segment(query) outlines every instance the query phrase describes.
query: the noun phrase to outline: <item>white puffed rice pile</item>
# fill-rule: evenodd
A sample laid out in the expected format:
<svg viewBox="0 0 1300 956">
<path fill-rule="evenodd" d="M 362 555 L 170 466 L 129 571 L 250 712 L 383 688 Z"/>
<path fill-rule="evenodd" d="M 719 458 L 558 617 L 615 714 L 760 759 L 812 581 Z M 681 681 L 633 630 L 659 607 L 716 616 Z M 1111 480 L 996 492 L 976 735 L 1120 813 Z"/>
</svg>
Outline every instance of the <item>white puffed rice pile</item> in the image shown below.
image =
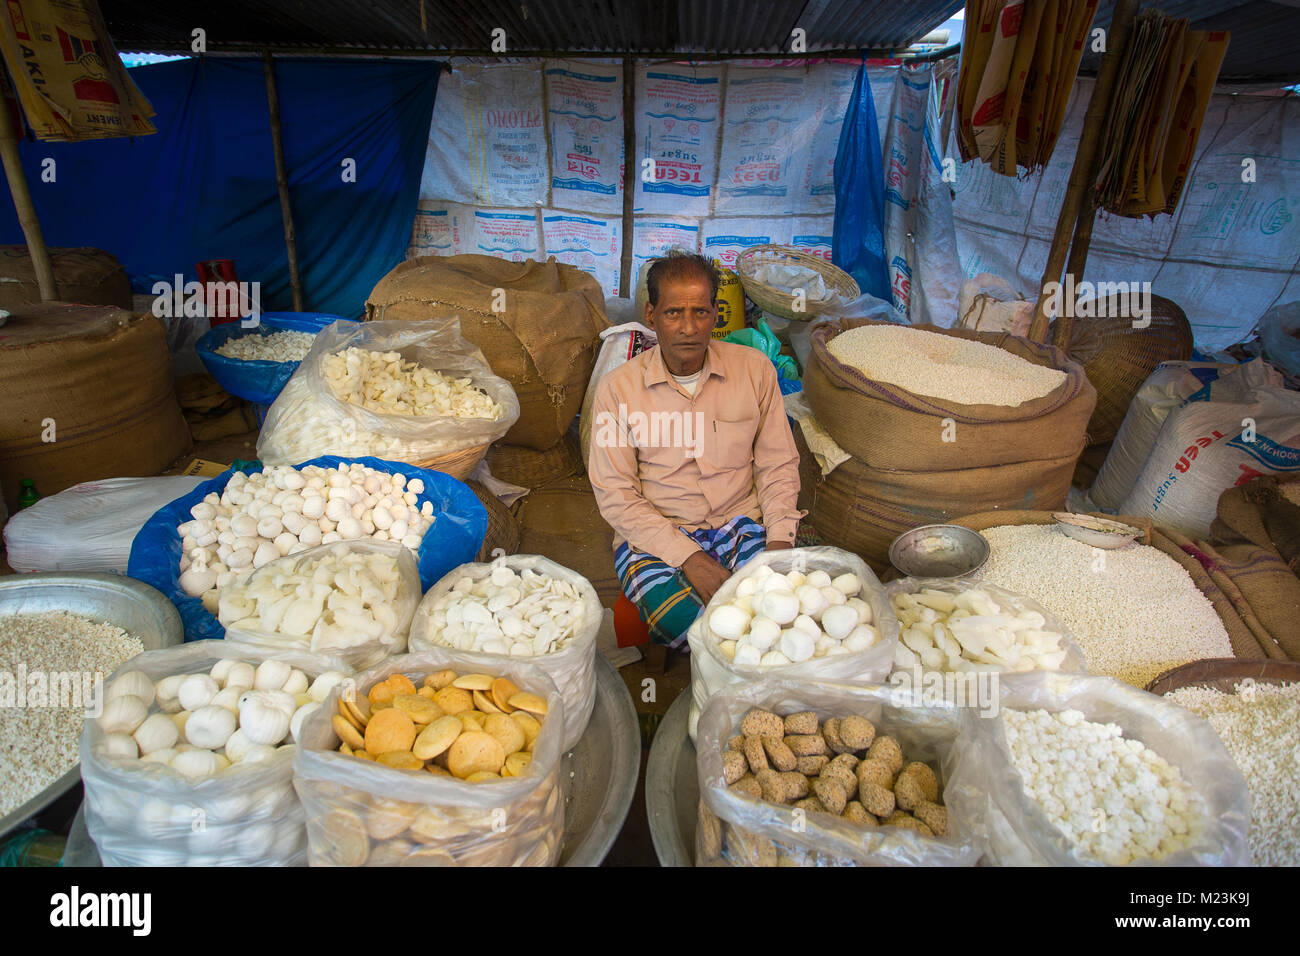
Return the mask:
<svg viewBox="0 0 1300 956">
<path fill-rule="evenodd" d="M 454 378 L 414 362 L 404 362 L 399 352 L 380 352 L 351 346 L 342 352 L 324 356 L 321 372 L 339 400 L 380 413 L 424 418 L 499 419 L 505 410 L 466 378 Z"/>
<path fill-rule="evenodd" d="M 1254 866 L 1300 866 L 1300 737 L 1300 683 L 1277 685 L 1258 683 L 1253 686 L 1238 684 L 1233 695 L 1209 687 L 1183 687 L 1166 694 L 1167 698 L 1210 722 L 1245 778 L 1250 791 L 1252 818 L 1249 840 Z"/>
<path fill-rule="evenodd" d="M 78 748 L 88 702 L 85 676 L 89 675 L 89 695 L 96 694 L 95 674 L 103 681 L 122 663 L 144 650 L 142 642 L 120 628 L 63 611 L 0 617 L 0 816 L 8 814 L 78 764 Z M 26 674 L 26 701 L 19 698 L 17 681 Z M 35 697 L 36 686 L 48 688 L 42 698 Z M 53 694 L 48 690 L 53 676 Z M 49 706 L 66 703 L 74 706 Z"/>
<path fill-rule="evenodd" d="M 265 335 L 255 334 L 237 337 L 228 340 L 215 350 L 217 355 L 242 360 L 255 360 L 277 362 L 299 362 L 308 354 L 315 340 L 315 334 L 296 331 L 282 331 Z"/>
<path fill-rule="evenodd" d="M 836 359 L 859 370 L 872 379 L 900 386 L 914 393 L 966 404 L 1014 406 L 1045 396 L 1066 380 L 1062 371 L 1033 364 L 1005 350 L 979 342 L 903 326 L 862 326 L 834 336 L 827 348 Z"/>
<path fill-rule="evenodd" d="M 1125 865 L 1136 859 L 1160 859 L 1194 842 L 1205 827 L 1202 801 L 1187 784 L 1178 769 L 1137 740 L 1123 738 L 1120 726 L 1090 722 L 1077 709 L 1059 712 L 1002 710 L 1002 724 L 1013 763 L 1021 778 L 1025 793 L 1043 809 L 1051 824 L 1063 832 L 1083 853 L 1110 865 Z"/>
<path fill-rule="evenodd" d="M 999 526 L 982 532 L 992 549 L 981 580 L 1035 599 L 1057 617 L 1072 634 L 1084 654 L 1090 672 L 1117 678 L 1142 689 L 1163 671 L 1196 659 L 1234 657 L 1226 630 L 1209 600 L 1198 590 L 1185 570 L 1158 549 L 1135 543 L 1113 550 L 1096 549 L 1068 537 L 1051 525 Z"/>
</svg>

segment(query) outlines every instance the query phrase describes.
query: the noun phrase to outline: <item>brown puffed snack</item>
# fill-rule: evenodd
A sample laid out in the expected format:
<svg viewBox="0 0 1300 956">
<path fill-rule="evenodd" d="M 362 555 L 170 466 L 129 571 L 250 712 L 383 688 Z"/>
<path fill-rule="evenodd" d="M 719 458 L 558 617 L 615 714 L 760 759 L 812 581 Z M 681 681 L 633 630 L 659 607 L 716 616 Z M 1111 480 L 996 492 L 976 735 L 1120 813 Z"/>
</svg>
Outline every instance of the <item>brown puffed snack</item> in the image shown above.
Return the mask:
<svg viewBox="0 0 1300 956">
<path fill-rule="evenodd" d="M 900 774 L 894 786 L 894 792 L 898 808 L 907 811 L 913 811 L 920 803 L 925 802 L 925 796 L 921 785 L 914 775 Z"/>
<path fill-rule="evenodd" d="M 796 771 L 810 777 L 816 777 L 829 762 L 830 758 L 824 754 L 804 756 L 797 756 Z"/>
<path fill-rule="evenodd" d="M 747 773 L 734 783 L 729 786 L 730 790 L 758 799 L 762 799 L 763 793 L 762 788 L 754 775 Z"/>
<path fill-rule="evenodd" d="M 797 759 L 795 755 L 780 737 L 762 737 L 761 741 L 771 765 L 780 772 L 786 772 L 795 771 L 797 764 Z"/>
<path fill-rule="evenodd" d="M 895 810 L 895 798 L 892 792 L 872 782 L 860 782 L 858 796 L 859 801 L 867 811 L 877 818 L 887 817 Z"/>
<path fill-rule="evenodd" d="M 848 799 L 854 798 L 858 788 L 858 780 L 854 772 L 843 764 L 833 760 L 821 771 L 820 779 L 827 779 L 836 781 L 844 791 Z"/>
<path fill-rule="evenodd" d="M 866 759 L 879 759 L 884 761 L 893 774 L 897 774 L 904 765 L 904 758 L 900 747 L 896 739 L 889 735 L 881 735 L 875 738 L 867 752 Z"/>
<path fill-rule="evenodd" d="M 698 808 L 698 819 L 697 844 L 700 855 L 706 859 L 716 858 L 721 853 L 722 825 L 719 819 L 707 806 L 701 799 Z"/>
<path fill-rule="evenodd" d="M 855 769 L 859 782 L 860 787 L 868 783 L 876 785 L 886 790 L 890 790 L 894 787 L 895 775 L 884 761 L 869 758 L 860 762 Z"/>
<path fill-rule="evenodd" d="M 736 735 L 729 740 L 727 747 L 730 750 L 739 752 L 743 752 L 744 736 L 742 735 Z"/>
<path fill-rule="evenodd" d="M 407 714 L 395 708 L 388 708 L 373 714 L 366 728 L 364 738 L 365 748 L 373 757 L 393 751 L 410 750 L 416 738 L 415 724 Z"/>
<path fill-rule="evenodd" d="M 788 715 L 784 719 L 784 735 L 804 735 L 817 733 L 819 729 L 819 721 L 815 711 L 804 711 Z"/>
<path fill-rule="evenodd" d="M 760 737 L 746 734 L 743 750 L 751 772 L 757 774 L 760 770 L 771 769 Z"/>
<path fill-rule="evenodd" d="M 856 775 L 856 768 L 860 761 L 854 754 L 841 754 L 832 759 L 831 763 L 843 768 Z"/>
<path fill-rule="evenodd" d="M 797 756 L 809 756 L 827 754 L 827 742 L 819 733 L 810 735 L 789 735 L 784 738 L 784 744 Z"/>
<path fill-rule="evenodd" d="M 723 771 L 724 781 L 729 785 L 734 783 L 743 777 L 748 769 L 748 762 L 743 754 L 734 750 L 728 750 L 723 753 Z"/>
<path fill-rule="evenodd" d="M 785 794 L 785 786 L 778 771 L 768 768 L 756 772 L 755 777 L 761 788 L 763 800 L 774 803 L 786 803 Z"/>
<path fill-rule="evenodd" d="M 924 823 L 906 812 L 896 811 L 882 821 L 882 826 L 896 826 L 914 830 L 925 836 L 934 836 L 933 831 Z"/>
<path fill-rule="evenodd" d="M 948 813 L 946 808 L 930 801 L 922 801 L 914 810 L 915 818 L 930 829 L 935 836 L 946 836 L 948 832 Z"/>
<path fill-rule="evenodd" d="M 827 813 L 828 812 L 822 803 L 815 797 L 809 796 L 796 801 L 793 805 L 794 808 L 803 810 L 807 812 Z"/>
<path fill-rule="evenodd" d="M 838 754 L 848 751 L 839 734 L 839 718 L 831 717 L 822 724 L 821 733 L 827 745 L 828 751 Z"/>
<path fill-rule="evenodd" d="M 900 774 L 914 776 L 920 786 L 924 795 L 924 799 L 933 803 L 939 802 L 940 790 L 937 778 L 930 766 L 922 762 L 915 761 L 906 765 Z"/>
<path fill-rule="evenodd" d="M 842 814 L 843 817 L 860 826 L 869 827 L 874 827 L 878 825 L 878 821 L 863 806 L 860 802 L 855 800 L 847 803 Z"/>
<path fill-rule="evenodd" d="M 795 772 L 783 772 L 779 774 L 784 790 L 786 802 L 807 797 L 809 793 L 810 784 L 808 778 L 802 774 Z"/>
<path fill-rule="evenodd" d="M 747 713 L 743 719 L 741 727 L 741 733 L 746 736 L 775 736 L 780 737 L 784 736 L 784 722 L 782 718 L 774 713 L 758 709 L 753 709 Z"/>
<path fill-rule="evenodd" d="M 858 715 L 852 715 L 841 719 L 838 727 L 839 738 L 850 751 L 859 752 L 870 747 L 876 736 L 876 730 L 873 724 L 865 717 Z"/>
<path fill-rule="evenodd" d="M 757 867 L 775 867 L 777 863 L 777 852 L 775 844 L 765 837 L 748 833 L 733 826 L 727 826 L 725 838 L 725 851 L 727 855 L 742 861 L 745 865 Z"/>
<path fill-rule="evenodd" d="M 819 777 L 812 781 L 812 792 L 830 813 L 838 815 L 842 812 L 847 803 L 847 794 L 839 782 L 827 778 Z"/>
</svg>

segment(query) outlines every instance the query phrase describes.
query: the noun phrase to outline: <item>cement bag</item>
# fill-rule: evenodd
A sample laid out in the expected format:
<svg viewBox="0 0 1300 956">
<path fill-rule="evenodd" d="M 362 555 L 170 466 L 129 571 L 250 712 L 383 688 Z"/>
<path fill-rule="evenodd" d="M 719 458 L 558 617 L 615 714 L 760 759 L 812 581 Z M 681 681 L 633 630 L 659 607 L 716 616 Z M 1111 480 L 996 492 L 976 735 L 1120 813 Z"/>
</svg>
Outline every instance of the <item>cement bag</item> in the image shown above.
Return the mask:
<svg viewBox="0 0 1300 956">
<path fill-rule="evenodd" d="M 633 358 L 657 344 L 657 339 L 653 331 L 639 322 L 634 321 L 606 329 L 600 333 L 601 343 L 600 351 L 590 377 L 582 405 L 579 428 L 582 458 L 584 463 L 589 459 L 594 399 L 598 385 L 604 377 Z"/>
<path fill-rule="evenodd" d="M 562 697 L 544 673 L 532 663 L 517 659 L 492 672 L 547 700 L 548 712 L 532 745 L 532 760 L 518 777 L 474 783 L 425 771 L 400 770 L 338 752 L 340 741 L 331 723 L 344 692 L 364 697 L 376 683 L 400 672 L 418 686 L 429 675 L 446 668 L 465 675 L 483 666 L 480 659 L 452 651 L 432 650 L 391 658 L 347 684 L 335 688 L 303 724 L 294 763 L 294 782 L 306 813 L 310 865 L 371 866 L 552 866 L 559 860 L 564 827 L 564 799 L 560 778 L 564 721 Z"/>
<path fill-rule="evenodd" d="M 699 718 L 710 697 L 731 685 L 764 678 L 788 680 L 824 680 L 866 683 L 884 680 L 892 664 L 899 627 L 878 578 L 857 555 L 832 547 L 808 547 L 762 552 L 740 567 L 721 587 L 688 631 L 692 677 L 692 705 L 687 726 L 693 740 Z M 796 570 L 807 575 L 820 569 L 833 578 L 846 573 L 855 574 L 863 584 L 859 597 L 871 607 L 871 626 L 877 634 L 875 643 L 861 651 L 819 657 L 780 666 L 748 666 L 734 662 L 719 646 L 722 639 L 710 626 L 711 613 L 736 598 L 741 582 L 758 575 L 764 567 L 784 574 Z"/>
<path fill-rule="evenodd" d="M 96 719 L 86 719 L 80 744 L 81 774 L 85 789 L 86 826 L 105 866 L 213 866 L 304 865 L 306 836 L 303 812 L 293 785 L 293 753 L 292 736 L 263 760 L 241 759 L 214 775 L 194 782 L 166 764 L 105 754 L 105 733 Z M 108 682 L 129 671 L 141 671 L 154 682 L 175 675 L 208 674 L 219 661 L 282 661 L 304 672 L 310 680 L 332 670 L 340 680 L 344 676 L 337 661 L 309 655 L 275 653 L 229 641 L 203 641 L 140 654 L 120 667 Z M 165 713 L 155 699 L 149 713 Z"/>
<path fill-rule="evenodd" d="M 439 458 L 487 445 L 503 436 L 519 415 L 519 404 L 509 383 L 494 374 L 479 350 L 461 337 L 456 317 L 424 322 L 337 322 L 318 333 L 315 344 L 270 409 L 258 439 L 257 452 L 264 464 L 295 464 L 320 455 L 367 456 L 433 467 Z M 325 374 L 324 358 L 354 348 L 399 353 L 403 362 L 413 362 L 457 379 L 465 379 L 501 408 L 496 418 L 419 417 L 376 413 L 339 397 Z M 483 456 L 479 453 L 469 469 Z"/>
<path fill-rule="evenodd" d="M 221 591 L 217 617 L 229 640 L 278 651 L 294 651 L 335 656 L 352 670 L 362 670 L 405 650 L 412 617 L 421 597 L 420 575 L 413 552 L 398 542 L 356 539 L 311 548 L 276 559 L 249 572 Z M 293 625 L 294 615 L 301 608 L 311 623 L 310 630 Z M 352 563 L 349 569 L 336 565 L 340 562 Z"/>
<path fill-rule="evenodd" d="M 481 350 L 493 372 L 508 381 L 518 396 L 520 415 L 505 436 L 506 443 L 544 450 L 551 448 L 568 428 L 580 408 L 599 345 L 598 334 L 609 325 L 604 313 L 604 298 L 598 282 L 584 270 L 554 260 L 511 262 L 490 255 L 462 255 L 446 257 L 428 256 L 407 260 L 394 268 L 373 289 L 366 303 L 366 320 L 424 320 L 454 316 L 460 319 L 461 334 Z"/>
<path fill-rule="evenodd" d="M 964 712 L 963 746 L 957 750 L 948 783 L 953 792 L 950 812 L 985 817 L 988 837 L 986 863 L 1005 866 L 1065 866 L 1100 865 L 1099 861 L 1083 854 L 1064 832 L 1054 826 L 1039 803 L 1027 795 L 1006 743 L 1003 713 L 1012 708 L 1019 710 L 1080 711 L 1089 722 L 1118 724 L 1125 738 L 1136 739 L 1177 768 L 1204 806 L 1204 831 L 1190 844 L 1158 860 L 1135 859 L 1130 866 L 1229 866 L 1249 863 L 1247 840 L 1251 806 L 1245 781 L 1210 724 L 1177 705 L 1111 678 L 1037 672 L 1002 677 L 1000 715 L 992 720 Z M 1091 817 L 1093 811 L 1084 806 L 1081 810 Z"/>
<path fill-rule="evenodd" d="M 1089 492 L 1094 502 L 1104 510 L 1117 511 L 1134 485 L 1154 446 L 1160 429 L 1171 410 L 1192 394 L 1224 376 L 1237 373 L 1238 367 L 1204 362 L 1166 362 L 1158 366 L 1146 379 L 1132 400 L 1109 452 Z M 1263 362 L 1248 364 L 1260 369 L 1267 368 Z"/>
<path fill-rule="evenodd" d="M 1143 516 L 1196 539 L 1208 539 L 1220 493 L 1262 475 L 1300 473 L 1300 393 L 1278 387 L 1254 386 L 1243 370 L 1197 392 L 1170 413 L 1160 431 L 1155 446 L 1133 488 L 1120 507 L 1126 513 Z"/>
<path fill-rule="evenodd" d="M 594 706 L 596 687 L 595 663 L 596 641 L 602 618 L 602 605 L 591 583 L 578 573 L 539 555 L 508 555 L 489 563 L 466 564 L 454 569 L 432 587 L 420 602 L 411 625 L 410 649 L 414 652 L 455 647 L 465 658 L 477 661 L 476 670 L 492 673 L 513 660 L 528 660 L 554 682 L 564 702 L 565 722 L 564 746 L 566 751 L 575 747 L 585 732 Z M 498 652 L 469 650 L 474 638 L 464 631 L 448 632 L 450 622 L 444 605 L 452 593 L 469 589 L 482 596 L 492 591 L 491 601 L 503 603 L 486 628 L 500 633 L 497 626 L 518 628 L 521 639 L 540 629 L 528 619 L 537 614 L 554 615 L 556 610 L 546 598 L 534 598 L 527 612 L 516 603 L 504 603 L 506 598 L 519 594 L 521 576 L 543 575 L 557 582 L 555 595 L 580 602 L 579 616 L 575 619 L 573 634 L 553 653 L 513 655 L 509 641 L 504 638 Z"/>
<path fill-rule="evenodd" d="M 696 837 L 696 866 L 973 866 L 981 858 L 982 846 L 981 818 L 953 810 L 954 787 L 950 768 L 960 744 L 960 721 L 956 709 L 942 704 L 916 704 L 911 694 L 883 686 L 767 679 L 725 689 L 710 700 L 698 725 L 697 762 L 701 799 Z M 942 803 L 949 806 L 947 837 L 929 836 L 901 826 L 861 826 L 845 818 L 762 800 L 727 787 L 722 758 L 731 738 L 739 734 L 744 716 L 755 707 L 781 716 L 815 710 L 819 721 L 856 715 L 867 717 L 879 735 L 890 734 L 898 743 L 907 762 L 926 762 L 938 776 Z M 971 807 L 977 801 L 967 799 L 962 806 Z"/>
<path fill-rule="evenodd" d="M 981 273 L 963 282 L 960 291 L 958 303 L 959 314 L 958 326 L 963 329 L 991 332 L 1006 332 L 1019 337 L 1027 337 L 1036 304 L 1024 297 L 1002 277 L 988 273 Z"/>
<path fill-rule="evenodd" d="M 100 571 L 125 574 L 133 540 L 138 531 L 157 510 L 194 489 L 206 479 L 192 476 L 168 476 L 152 478 L 121 478 L 85 482 L 40 500 L 14 515 L 3 529 L 8 564 L 18 572 L 61 571 Z"/>
</svg>

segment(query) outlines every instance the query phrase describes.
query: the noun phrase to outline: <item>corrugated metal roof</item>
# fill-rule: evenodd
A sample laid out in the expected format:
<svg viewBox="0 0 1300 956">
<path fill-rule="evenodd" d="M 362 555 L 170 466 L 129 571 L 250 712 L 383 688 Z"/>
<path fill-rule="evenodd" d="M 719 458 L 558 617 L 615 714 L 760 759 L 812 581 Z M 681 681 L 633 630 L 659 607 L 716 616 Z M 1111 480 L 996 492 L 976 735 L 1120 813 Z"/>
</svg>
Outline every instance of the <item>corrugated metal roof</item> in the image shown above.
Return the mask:
<svg viewBox="0 0 1300 956">
<path fill-rule="evenodd" d="M 899 50 L 908 46 L 963 6 L 962 0 L 666 0 L 654 3 L 635 0 L 479 0 L 470 3 L 441 0 L 228 0 L 216 5 L 207 0 L 99 0 L 102 12 L 118 49 L 147 52 L 190 51 L 192 29 L 204 28 L 208 52 L 243 52 L 266 49 L 414 53 L 491 53 L 492 30 L 505 29 L 508 55 L 561 52 L 623 54 L 770 54 L 788 52 L 793 28 L 806 30 L 808 50 Z"/>
</svg>

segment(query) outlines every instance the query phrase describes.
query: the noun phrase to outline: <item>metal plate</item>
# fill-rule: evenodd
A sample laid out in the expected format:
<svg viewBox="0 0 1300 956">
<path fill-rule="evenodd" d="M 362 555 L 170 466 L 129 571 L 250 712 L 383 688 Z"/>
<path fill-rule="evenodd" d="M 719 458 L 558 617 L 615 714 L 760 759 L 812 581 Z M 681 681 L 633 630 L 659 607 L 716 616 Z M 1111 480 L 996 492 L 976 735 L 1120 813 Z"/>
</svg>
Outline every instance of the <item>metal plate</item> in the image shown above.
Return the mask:
<svg viewBox="0 0 1300 956">
<path fill-rule="evenodd" d="M 621 677 L 601 653 L 596 653 L 597 686 L 595 704 L 587 729 L 577 746 L 563 758 L 561 772 L 566 792 L 565 829 L 560 861 L 561 866 L 600 866 L 624 825 L 634 796 L 640 764 L 640 736 L 633 701 Z M 68 837 L 62 864 L 66 867 L 101 865 L 97 851 L 85 827 L 84 804 L 79 808 Z"/>
<path fill-rule="evenodd" d="M 120 627 L 143 642 L 145 650 L 153 650 L 182 643 L 183 633 L 180 618 L 174 607 L 162 593 L 148 585 L 124 576 L 92 572 L 49 572 L 0 577 L 0 617 L 63 610 Z M 74 787 L 80 781 L 79 764 L 0 820 L 0 836 L 40 811 Z"/>
<path fill-rule="evenodd" d="M 888 554 L 891 564 L 904 575 L 914 577 L 945 578 L 961 577 L 980 569 L 987 562 L 991 552 L 990 546 L 982 534 L 959 525 L 935 524 L 917 527 L 902 534 L 891 543 Z"/>
<path fill-rule="evenodd" d="M 687 735 L 691 696 L 688 688 L 682 692 L 669 708 L 655 734 L 648 758 L 646 774 L 646 807 L 653 842 L 660 865 L 666 867 L 693 867 L 699 795 L 695 747 Z"/>
</svg>

